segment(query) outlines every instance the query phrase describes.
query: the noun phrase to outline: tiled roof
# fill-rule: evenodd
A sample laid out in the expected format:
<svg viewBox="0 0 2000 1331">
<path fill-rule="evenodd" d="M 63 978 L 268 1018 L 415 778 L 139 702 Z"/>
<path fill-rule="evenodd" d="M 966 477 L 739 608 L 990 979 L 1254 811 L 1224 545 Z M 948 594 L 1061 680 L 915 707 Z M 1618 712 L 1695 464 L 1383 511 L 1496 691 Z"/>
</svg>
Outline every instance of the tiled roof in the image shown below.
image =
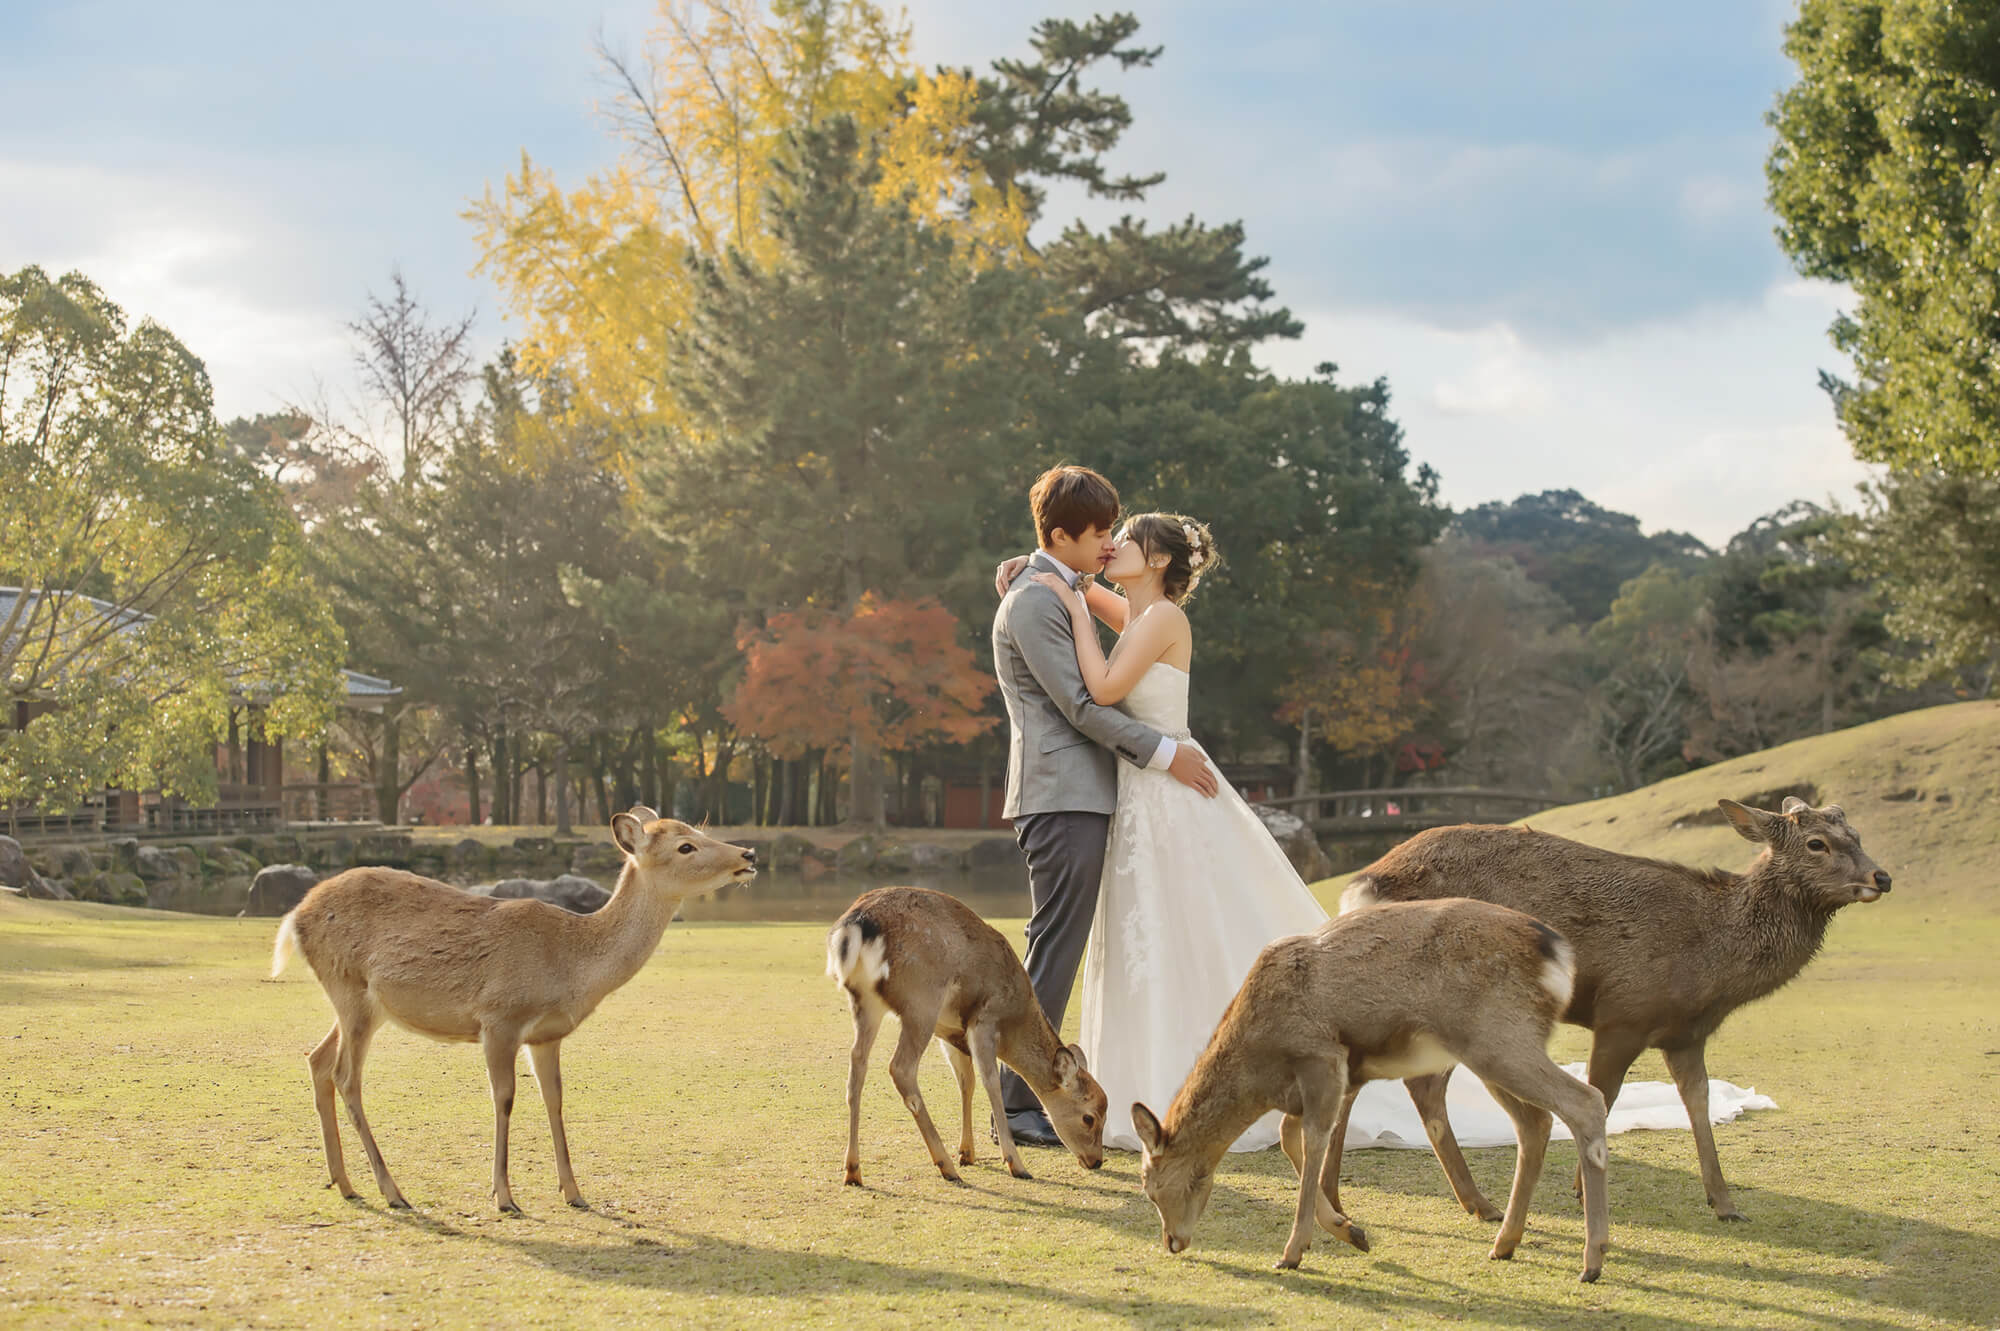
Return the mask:
<svg viewBox="0 0 2000 1331">
<path fill-rule="evenodd" d="M 403 691 L 387 679 L 349 670 L 344 670 L 348 698 L 356 700 L 377 700 L 399 696 Z M 123 627 L 134 627 L 149 621 L 153 616 L 124 609 L 100 599 L 73 593 L 69 599 L 86 603 L 95 610 L 100 618 L 124 617 L 127 622 Z M 24 593 L 17 587 L 0 586 L 0 624 L 4 624 L 12 614 Z M 31 603 L 40 597 L 40 593 L 25 593 Z"/>
</svg>

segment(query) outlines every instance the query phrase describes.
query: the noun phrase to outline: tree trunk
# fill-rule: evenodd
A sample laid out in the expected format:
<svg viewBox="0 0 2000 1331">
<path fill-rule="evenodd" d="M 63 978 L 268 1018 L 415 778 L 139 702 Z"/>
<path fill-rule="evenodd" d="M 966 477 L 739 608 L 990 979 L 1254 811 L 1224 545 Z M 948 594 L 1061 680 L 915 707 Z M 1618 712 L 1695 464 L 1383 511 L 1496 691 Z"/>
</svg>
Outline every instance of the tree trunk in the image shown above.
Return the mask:
<svg viewBox="0 0 2000 1331">
<path fill-rule="evenodd" d="M 778 787 L 778 806 L 775 825 L 786 826 L 792 825 L 794 804 L 793 791 L 794 761 L 790 759 L 779 759 L 776 764 L 776 779 Z"/>
<path fill-rule="evenodd" d="M 548 781 L 545 773 L 544 760 L 537 758 L 532 768 L 535 779 L 536 799 L 536 826 L 544 826 L 548 825 L 547 799 L 548 791 Z"/>
<path fill-rule="evenodd" d="M 385 825 L 395 825 L 399 822 L 400 788 L 400 730 L 401 708 L 393 704 L 385 707 L 382 714 L 384 725 L 382 748 L 376 773 L 378 814 L 378 820 Z"/>
<path fill-rule="evenodd" d="M 593 786 L 599 809 L 599 820 L 601 824 L 608 825 L 612 815 L 612 809 L 606 775 L 610 760 L 608 732 L 599 732 L 593 738 L 591 749 L 593 756 L 589 776 Z"/>
<path fill-rule="evenodd" d="M 872 736 L 868 736 L 858 727 L 851 731 L 850 800 L 849 817 L 855 824 L 880 830 L 885 826 L 885 810 L 880 751 L 876 747 Z"/>
<path fill-rule="evenodd" d="M 556 835 L 566 836 L 573 834 L 570 799 L 569 749 L 567 737 L 559 737 L 555 759 L 555 779 L 557 803 L 556 814 L 557 820 Z"/>
<path fill-rule="evenodd" d="M 481 823 L 481 793 L 477 757 L 477 746 L 469 742 L 464 747 L 464 764 L 468 795 L 469 825 L 476 826 Z"/>
<path fill-rule="evenodd" d="M 1311 707 L 1302 707 L 1299 724 L 1299 736 L 1296 759 L 1295 794 L 1301 796 L 1313 793 L 1312 770 L 1310 754 L 1310 733 Z M 1312 811 L 1307 808 L 1306 812 L 1309 817 Z"/>
<path fill-rule="evenodd" d="M 327 744 L 323 742 L 318 745 L 317 753 L 315 803 L 317 820 L 325 821 L 331 818 L 330 771 L 330 756 Z"/>
<path fill-rule="evenodd" d="M 511 793 L 505 732 L 503 727 L 495 732 L 490 748 L 489 763 L 493 778 L 493 789 L 491 816 L 494 825 L 503 825 L 513 822 L 513 817 L 510 802 Z"/>
<path fill-rule="evenodd" d="M 663 808 L 659 795 L 657 745 L 652 729 L 648 726 L 642 733 L 641 742 L 639 788 L 637 802 L 658 811 Z"/>
</svg>

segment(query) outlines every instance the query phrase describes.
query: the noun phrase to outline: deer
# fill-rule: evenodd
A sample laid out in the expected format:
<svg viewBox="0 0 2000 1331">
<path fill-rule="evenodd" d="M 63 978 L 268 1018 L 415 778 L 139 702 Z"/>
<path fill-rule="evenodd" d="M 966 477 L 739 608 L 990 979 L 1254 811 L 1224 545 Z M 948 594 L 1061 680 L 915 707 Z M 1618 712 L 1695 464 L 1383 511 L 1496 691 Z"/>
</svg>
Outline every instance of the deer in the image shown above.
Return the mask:
<svg viewBox="0 0 2000 1331">
<path fill-rule="evenodd" d="M 1081 1047 L 1063 1043 L 1037 1001 L 1025 969 L 1004 936 L 956 897 L 918 887 L 887 887 L 861 894 L 830 929 L 827 945 L 827 972 L 849 999 L 855 1033 L 845 1094 L 849 1117 L 844 1183 L 862 1186 L 859 1156 L 861 1097 L 871 1051 L 885 1016 L 895 1013 L 901 1030 L 889 1073 L 944 1181 L 963 1182 L 930 1117 L 918 1085 L 917 1068 L 933 1036 L 949 1056 L 961 1094 L 961 1137 L 957 1165 L 974 1165 L 974 1069 L 989 1095 L 993 1137 L 1013 1178 L 1032 1179 L 1014 1140 L 1003 1105 L 998 1063 L 1005 1062 L 1040 1099 L 1059 1138 L 1087 1170 L 1102 1167 L 1106 1094 L 1089 1073 Z"/>
<path fill-rule="evenodd" d="M 1488 1257 L 1509 1261 L 1519 1245 L 1555 1117 L 1574 1135 L 1584 1179 L 1586 1234 L 1582 1282 L 1598 1280 L 1609 1241 L 1604 1100 L 1596 1090 L 1562 1071 L 1547 1055 L 1546 1043 L 1570 994 L 1576 970 L 1571 947 L 1558 932 L 1522 913 L 1480 901 L 1446 900 L 1385 906 L 1332 920 L 1312 933 L 1279 939 L 1263 949 L 1163 1118 L 1141 1102 L 1131 1108 L 1142 1149 L 1141 1184 L 1160 1215 L 1163 1242 L 1170 1254 L 1185 1251 L 1210 1198 L 1216 1168 L 1231 1142 L 1272 1108 L 1282 1111 L 1281 1145 L 1300 1178 L 1295 1220 L 1277 1269 L 1297 1269 L 1310 1243 L 1315 1223 L 1364 1253 L 1371 1242 L 1340 1206 L 1338 1182 L 1347 1119 L 1360 1089 L 1371 1080 L 1447 1072 L 1461 1062 L 1479 1076 L 1516 1126 L 1517 1162 L 1508 1210 Z"/>
<path fill-rule="evenodd" d="M 755 877 L 756 854 L 637 805 L 611 819 L 612 837 L 626 858 L 610 900 L 592 915 L 577 915 L 535 899 L 487 899 L 409 872 L 377 867 L 353 868 L 317 884 L 281 922 L 274 947 L 272 978 L 279 976 L 293 957 L 302 954 L 334 1007 L 334 1026 L 307 1058 L 332 1186 L 350 1201 L 358 1198 L 346 1171 L 333 1100 L 337 1090 L 364 1148 L 378 1188 L 391 1210 L 410 1208 L 387 1168 L 362 1108 L 361 1073 L 371 1038 L 384 1019 L 439 1041 L 477 1043 L 484 1053 L 495 1113 L 492 1194 L 501 1213 L 520 1213 L 508 1176 L 508 1140 L 519 1050 L 526 1045 L 551 1125 L 560 1191 L 569 1206 L 588 1210 L 572 1170 L 562 1115 L 561 1042 L 650 959 L 682 899 Z"/>
<path fill-rule="evenodd" d="M 1689 1115 L 1707 1201 L 1719 1221 L 1743 1221 L 1720 1167 L 1709 1119 L 1705 1044 L 1730 1013 L 1788 983 L 1817 954 L 1832 916 L 1848 904 L 1873 902 L 1890 891 L 1892 879 L 1866 853 L 1840 805 L 1814 808 L 1793 795 L 1775 813 L 1723 798 L 1717 805 L 1737 834 L 1763 848 L 1745 873 L 1704 869 L 1600 849 L 1528 828 L 1467 825 L 1425 830 L 1359 872 L 1341 896 L 1343 914 L 1379 904 L 1465 896 L 1526 911 L 1561 932 L 1576 948 L 1577 980 L 1562 1020 L 1593 1031 L 1587 1078 L 1611 1106 L 1634 1059 L 1647 1048 L 1660 1049 Z M 1451 1189 L 1467 1212 L 1489 1222 L 1500 1215 L 1474 1185 L 1448 1120 L 1443 1076 L 1421 1075 L 1405 1079 Z"/>
</svg>

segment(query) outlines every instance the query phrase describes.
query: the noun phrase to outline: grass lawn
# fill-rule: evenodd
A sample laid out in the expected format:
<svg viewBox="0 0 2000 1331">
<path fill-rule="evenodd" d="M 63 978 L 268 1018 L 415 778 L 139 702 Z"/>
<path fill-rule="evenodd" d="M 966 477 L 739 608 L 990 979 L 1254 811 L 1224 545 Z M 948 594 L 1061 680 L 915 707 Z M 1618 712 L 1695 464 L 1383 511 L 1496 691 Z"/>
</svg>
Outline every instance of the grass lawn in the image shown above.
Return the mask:
<svg viewBox="0 0 2000 1331">
<path fill-rule="evenodd" d="M 1295 1187 L 1280 1153 L 1229 1157 L 1191 1252 L 1169 1257 L 1126 1154 L 1087 1174 L 1063 1153 L 1028 1152 L 1037 1179 L 1017 1182 L 989 1155 L 956 1188 L 939 1180 L 886 1078 L 887 1040 L 879 1044 L 863 1124 L 864 1190 L 840 1186 L 848 1019 L 823 969 L 823 929 L 796 925 L 675 925 L 650 965 L 566 1044 L 567 1119 L 588 1213 L 560 1204 L 541 1107 L 525 1076 L 515 1117 L 513 1183 L 527 1216 L 501 1218 L 486 1197 L 491 1115 L 478 1053 L 386 1031 L 367 1064 L 370 1118 L 415 1214 L 383 1209 L 350 1132 L 349 1162 L 365 1200 L 349 1204 L 328 1190 L 303 1058 L 331 1018 L 307 969 L 264 981 L 275 923 L 0 899 L 0 1325 L 414 1326 L 674 1323 L 1330 1325 L 1898 1327 L 2000 1325 L 2000 978 L 2000 893 L 1992 884 L 2000 827 L 1989 806 L 2000 759 L 2000 707 L 1979 704 L 1924 713 L 1765 754 L 1613 801 L 1537 816 L 1535 824 L 1623 848 L 1742 865 L 1750 851 L 1723 828 L 1671 827 L 1713 800 L 1808 781 L 1844 805 L 1898 885 L 1883 902 L 1843 912 L 1820 958 L 1789 988 L 1732 1018 L 1709 1048 L 1712 1073 L 1773 1095 L 1782 1107 L 1717 1129 L 1721 1159 L 1751 1224 L 1722 1226 L 1704 1205 L 1687 1134 L 1638 1132 L 1612 1139 L 1612 1248 L 1599 1285 L 1577 1285 L 1582 1233 L 1567 1142 L 1553 1145 L 1527 1239 L 1512 1264 L 1484 1260 L 1492 1229 L 1456 1209 L 1428 1152 L 1368 1151 L 1347 1156 L 1343 1196 L 1375 1251 L 1317 1241 L 1300 1272 L 1276 1273 Z M 957 1099 L 944 1058 L 926 1059 L 926 1095 L 951 1120 Z M 1512 1152 L 1470 1152 L 1483 1188 L 1503 1196 Z M 1586 1037 L 1564 1028 L 1554 1053 L 1580 1058 Z M 1665 1076 L 1654 1054 L 1632 1076 Z"/>
</svg>

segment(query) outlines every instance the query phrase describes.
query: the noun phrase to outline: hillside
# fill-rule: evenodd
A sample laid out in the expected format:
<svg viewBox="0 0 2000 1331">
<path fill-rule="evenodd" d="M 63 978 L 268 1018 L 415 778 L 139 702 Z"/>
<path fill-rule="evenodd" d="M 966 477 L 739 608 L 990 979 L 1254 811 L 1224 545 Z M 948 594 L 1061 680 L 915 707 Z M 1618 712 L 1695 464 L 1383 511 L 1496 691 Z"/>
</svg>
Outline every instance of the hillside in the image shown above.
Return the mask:
<svg viewBox="0 0 2000 1331">
<path fill-rule="evenodd" d="M 1880 905 L 1921 910 L 1927 920 L 2000 912 L 2000 813 L 1991 796 L 2000 783 L 2000 702 L 1982 701 L 1932 708 L 1801 741 L 1711 766 L 1619 796 L 1549 810 L 1522 821 L 1538 829 L 1628 853 L 1742 869 L 1755 852 L 1724 821 L 1715 803 L 1723 797 L 1775 809 L 1786 795 L 1842 806 L 1872 856 L 1893 875 L 1897 887 Z M 1337 883 L 1315 885 L 1323 899 L 1337 898 Z"/>
</svg>

